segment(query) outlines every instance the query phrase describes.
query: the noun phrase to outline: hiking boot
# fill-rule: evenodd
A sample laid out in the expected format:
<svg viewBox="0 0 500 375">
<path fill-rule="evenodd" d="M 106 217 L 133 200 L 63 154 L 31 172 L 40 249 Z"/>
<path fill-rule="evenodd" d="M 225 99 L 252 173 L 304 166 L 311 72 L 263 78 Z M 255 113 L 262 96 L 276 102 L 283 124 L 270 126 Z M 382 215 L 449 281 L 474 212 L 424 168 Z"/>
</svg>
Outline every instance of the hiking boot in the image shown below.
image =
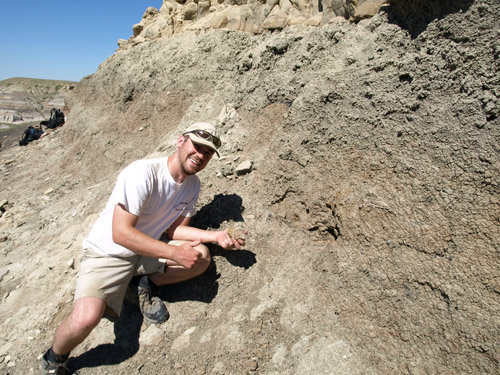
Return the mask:
<svg viewBox="0 0 500 375">
<path fill-rule="evenodd" d="M 42 356 L 41 373 L 43 375 L 65 375 L 70 374 L 70 372 L 67 368 L 66 365 L 66 361 L 62 363 L 58 363 L 50 361 L 47 359 L 47 355 L 48 351 Z"/>
<path fill-rule="evenodd" d="M 156 324 L 160 324 L 166 321 L 169 317 L 169 313 L 164 303 L 156 294 L 154 287 L 146 287 L 139 285 L 134 285 L 130 284 L 127 289 L 126 298 L 132 303 L 138 306 L 145 319 L 151 323 Z"/>
</svg>

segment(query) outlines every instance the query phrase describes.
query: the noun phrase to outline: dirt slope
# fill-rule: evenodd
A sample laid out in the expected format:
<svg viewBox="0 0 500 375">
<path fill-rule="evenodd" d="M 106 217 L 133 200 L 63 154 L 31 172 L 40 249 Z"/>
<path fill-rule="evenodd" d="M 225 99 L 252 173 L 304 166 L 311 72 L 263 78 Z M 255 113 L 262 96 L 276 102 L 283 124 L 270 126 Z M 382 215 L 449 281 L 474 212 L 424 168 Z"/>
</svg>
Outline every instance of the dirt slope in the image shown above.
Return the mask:
<svg viewBox="0 0 500 375">
<path fill-rule="evenodd" d="M 186 33 L 148 42 L 110 56 L 94 75 L 81 81 L 71 98 L 67 124 L 49 136 L 25 148 L 13 147 L 1 152 L 1 199 L 9 201 L 0 220 L 1 243 L 0 372 L 7 374 L 36 374 L 40 356 L 50 343 L 56 326 L 70 309 L 79 261 L 81 242 L 107 200 L 118 172 L 134 159 L 171 153 L 179 131 L 195 120 L 217 121 L 224 142 L 221 161 L 214 160 L 200 176 L 203 183 L 196 224 L 205 228 L 219 228 L 241 220 L 251 233 L 245 250 L 226 252 L 212 245 L 213 264 L 202 278 L 163 289 L 172 318 L 161 326 L 147 326 L 135 308 L 128 305 L 117 325 L 104 321 L 74 353 L 69 366 L 81 374 L 431 374 L 500 374 L 499 186 L 500 4 L 495 0 L 459 1 L 396 3 L 385 12 L 358 24 L 337 23 L 318 28 L 292 27 L 283 31 L 256 35 L 218 30 L 204 33 Z M 246 159 L 254 163 L 251 173 L 236 176 L 234 169 Z"/>
</svg>

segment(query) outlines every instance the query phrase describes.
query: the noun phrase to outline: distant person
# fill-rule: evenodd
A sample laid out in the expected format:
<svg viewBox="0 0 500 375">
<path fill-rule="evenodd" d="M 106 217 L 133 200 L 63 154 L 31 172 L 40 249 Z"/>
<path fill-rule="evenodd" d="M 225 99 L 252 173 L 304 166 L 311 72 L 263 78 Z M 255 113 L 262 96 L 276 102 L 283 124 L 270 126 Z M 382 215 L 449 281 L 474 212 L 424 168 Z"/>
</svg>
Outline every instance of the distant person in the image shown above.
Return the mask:
<svg viewBox="0 0 500 375">
<path fill-rule="evenodd" d="M 125 296 L 138 304 L 146 320 L 158 325 L 168 319 L 168 312 L 163 302 L 156 294 L 156 286 L 180 282 L 202 274 L 209 267 L 210 257 L 208 249 L 203 243 L 216 243 L 224 249 L 237 249 L 244 244 L 244 240 L 232 238 L 226 231 L 207 231 L 188 226 L 194 213 L 200 190 L 200 180 L 195 174 L 204 169 L 221 144 L 215 128 L 209 123 L 194 123 L 177 140 L 177 149 L 170 157 L 136 161 L 124 169 L 119 175 L 113 191 L 104 210 L 94 225 L 88 237 L 83 241 L 84 251 L 79 273 L 72 312 L 57 328 L 52 345 L 42 358 L 42 374 L 67 374 L 66 365 L 70 352 L 87 337 L 103 317 L 118 319 Z M 170 241 L 166 243 L 159 240 L 165 230 Z"/>
</svg>

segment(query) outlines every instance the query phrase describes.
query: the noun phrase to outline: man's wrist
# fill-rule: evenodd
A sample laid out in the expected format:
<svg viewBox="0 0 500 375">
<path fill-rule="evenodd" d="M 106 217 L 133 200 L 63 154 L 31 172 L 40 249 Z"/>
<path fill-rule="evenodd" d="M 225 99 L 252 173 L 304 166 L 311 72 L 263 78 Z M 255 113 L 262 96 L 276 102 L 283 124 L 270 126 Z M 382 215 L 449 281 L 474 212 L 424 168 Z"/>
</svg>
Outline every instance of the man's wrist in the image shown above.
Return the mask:
<svg viewBox="0 0 500 375">
<path fill-rule="evenodd" d="M 172 259 L 173 253 L 174 250 L 175 252 L 174 246 L 168 244 L 164 242 L 162 242 L 164 248 L 163 253 L 164 254 L 161 258 Z"/>
<path fill-rule="evenodd" d="M 211 235 L 212 233 L 212 237 L 213 237 L 211 242 L 217 244 L 218 244 L 218 241 L 219 235 L 224 231 L 220 230 L 218 231 L 210 231 Z"/>
</svg>

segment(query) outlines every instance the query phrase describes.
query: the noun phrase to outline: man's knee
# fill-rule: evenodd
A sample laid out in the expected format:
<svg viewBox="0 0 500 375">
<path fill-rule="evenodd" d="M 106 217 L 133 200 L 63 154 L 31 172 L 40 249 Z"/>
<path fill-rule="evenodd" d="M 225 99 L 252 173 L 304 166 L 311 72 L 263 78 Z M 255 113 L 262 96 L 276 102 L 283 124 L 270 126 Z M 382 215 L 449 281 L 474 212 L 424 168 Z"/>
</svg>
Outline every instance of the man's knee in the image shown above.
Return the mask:
<svg viewBox="0 0 500 375">
<path fill-rule="evenodd" d="M 102 317 L 106 306 L 105 302 L 97 298 L 86 297 L 76 300 L 69 318 L 73 330 L 81 332 L 90 332 L 98 324 Z"/>
<path fill-rule="evenodd" d="M 201 257 L 200 258 L 197 267 L 192 271 L 194 271 L 194 275 L 192 276 L 196 276 L 201 274 L 205 272 L 208 268 L 210 264 L 211 259 L 209 250 L 205 245 L 201 244 L 199 245 L 194 247 L 194 249 L 201 253 Z"/>
<path fill-rule="evenodd" d="M 201 258 L 202 260 L 207 262 L 208 263 L 210 262 L 211 258 L 209 249 L 205 245 L 201 244 L 199 245 L 194 247 L 194 249 L 198 251 L 202 254 Z"/>
</svg>

